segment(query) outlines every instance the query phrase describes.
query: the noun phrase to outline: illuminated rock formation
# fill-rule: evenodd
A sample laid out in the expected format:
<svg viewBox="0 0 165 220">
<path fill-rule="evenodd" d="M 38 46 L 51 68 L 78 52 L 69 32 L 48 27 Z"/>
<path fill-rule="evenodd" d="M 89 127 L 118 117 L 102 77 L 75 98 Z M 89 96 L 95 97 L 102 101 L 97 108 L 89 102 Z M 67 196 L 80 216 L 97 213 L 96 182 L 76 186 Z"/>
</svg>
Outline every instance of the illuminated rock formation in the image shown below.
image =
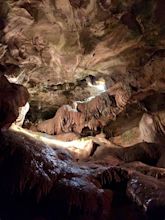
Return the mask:
<svg viewBox="0 0 165 220">
<path fill-rule="evenodd" d="M 85 125 L 85 117 L 82 113 L 77 111 L 77 110 L 71 108 L 71 106 L 67 105 L 65 105 L 58 109 L 58 110 L 54 118 L 50 119 L 40 123 L 37 127 L 38 130 L 49 134 L 57 134 L 70 132 L 74 132 L 81 133 L 81 132 Z"/>
<path fill-rule="evenodd" d="M 15 122 L 16 125 L 22 126 L 24 122 L 27 112 L 28 112 L 30 107 L 28 101 L 25 106 L 19 108 L 19 113 L 18 117 Z"/>
<path fill-rule="evenodd" d="M 123 108 L 127 105 L 130 98 L 132 94 L 131 92 L 131 88 L 127 85 L 121 82 L 117 83 L 115 85 L 108 89 L 108 93 L 111 95 L 114 95 L 115 97 L 115 99 L 117 107 L 122 109 Z"/>
<path fill-rule="evenodd" d="M 83 129 L 83 128 L 87 127 L 91 130 L 96 130 L 96 132 L 99 127 L 101 127 L 105 125 L 107 120 L 113 119 L 115 116 L 115 111 L 117 111 L 113 105 L 114 104 L 111 100 L 111 96 L 110 98 L 106 92 L 105 92 L 87 101 L 81 102 L 74 102 L 74 108 L 70 107 L 72 106 L 65 105 L 58 109 L 58 110 L 53 118 L 40 123 L 37 127 L 38 130 L 49 134 L 57 134 L 71 132 L 81 133 Z"/>
<path fill-rule="evenodd" d="M 45 121 L 38 124 L 37 129 L 40 131 L 50 134 L 57 134 L 71 132 L 81 133 L 86 126 L 89 130 L 96 131 L 106 125 L 110 120 L 114 120 L 119 113 L 125 108 L 129 101 L 131 97 L 131 92 L 130 88 L 123 83 L 118 83 L 106 91 L 101 93 L 95 97 L 91 97 L 85 101 L 75 101 L 73 104 L 73 109 L 70 105 L 65 105 L 58 109 L 58 110 L 53 118 Z"/>
</svg>

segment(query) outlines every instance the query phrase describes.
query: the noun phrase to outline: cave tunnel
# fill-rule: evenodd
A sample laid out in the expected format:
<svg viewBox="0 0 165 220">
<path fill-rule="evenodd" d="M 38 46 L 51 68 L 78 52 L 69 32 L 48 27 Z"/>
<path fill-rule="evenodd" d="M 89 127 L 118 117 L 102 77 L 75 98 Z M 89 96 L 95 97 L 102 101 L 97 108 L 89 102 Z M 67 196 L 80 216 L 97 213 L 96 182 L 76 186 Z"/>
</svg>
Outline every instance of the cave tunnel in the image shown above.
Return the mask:
<svg viewBox="0 0 165 220">
<path fill-rule="evenodd" d="M 165 0 L 47 0 L 43 1 L 33 0 L 0 0 L 0 220 L 165 220 L 165 12 Z"/>
</svg>

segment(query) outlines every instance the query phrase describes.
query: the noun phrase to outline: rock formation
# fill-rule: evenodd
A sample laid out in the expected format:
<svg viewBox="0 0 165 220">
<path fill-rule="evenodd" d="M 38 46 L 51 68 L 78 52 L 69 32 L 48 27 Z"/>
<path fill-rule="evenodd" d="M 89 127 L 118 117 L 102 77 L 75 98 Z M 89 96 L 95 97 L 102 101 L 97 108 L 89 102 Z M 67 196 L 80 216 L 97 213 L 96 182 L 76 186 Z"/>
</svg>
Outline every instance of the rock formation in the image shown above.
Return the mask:
<svg viewBox="0 0 165 220">
<path fill-rule="evenodd" d="M 1 197 L 0 203 L 2 207 L 6 209 L 6 203 L 11 212 L 3 213 L 9 219 L 13 218 L 13 214 L 15 219 L 33 219 L 41 217 L 45 219 L 94 219 L 96 215 L 100 219 L 107 219 L 110 214 L 112 197 L 113 196 L 111 191 L 104 191 L 96 177 L 92 173 L 92 168 L 85 167 L 74 163 L 72 157 L 66 152 L 59 149 L 52 149 L 41 143 L 36 143 L 35 140 L 29 139 L 25 135 L 9 131 L 1 135 L 0 151 L 3 152 L 3 164 L 0 170 L 2 176 L 4 171 L 6 175 L 1 183 L 0 191 Z M 8 200 L 10 195 L 13 195 L 14 204 Z M 17 207 L 20 202 L 22 203 L 23 210 Z M 14 213 L 12 213 L 12 206 L 15 208 Z M 94 180 L 88 180 L 89 176 Z M 8 166 L 9 161 L 13 162 Z M 90 207 L 87 205 L 90 200 Z M 5 188 L 2 187 L 5 182 Z M 98 166 L 98 173 L 100 168 Z"/>
<path fill-rule="evenodd" d="M 154 143 L 164 143 L 165 139 L 165 111 L 161 111 L 150 114 L 147 114 L 145 113 L 142 118 L 139 124 L 139 127 L 141 132 L 141 136 L 142 140 L 147 142 Z"/>
<path fill-rule="evenodd" d="M 165 150 L 164 146 L 165 140 L 165 31 L 165 5 L 164 0 L 48 0 L 41 1 L 35 0 L 0 0 L 0 168 L 0 219 L 33 220 L 107 220 L 148 220 L 165 220 Z M 28 100 L 31 105 L 23 129 L 15 124 L 22 125 L 26 113 Z"/>
<path fill-rule="evenodd" d="M 164 197 L 165 189 L 165 185 L 164 181 L 159 181 L 151 177 L 144 177 L 144 175 L 135 175 L 137 174 L 133 175 L 131 179 L 128 183 L 127 188 L 127 193 L 131 199 L 132 198 L 139 206 L 143 207 L 143 209 L 147 214 L 149 219 L 154 219 L 158 218 L 159 219 L 163 219 L 164 211 L 164 205 L 165 205 L 163 197 Z M 137 192 L 138 190 L 138 194 Z"/>
<path fill-rule="evenodd" d="M 86 127 L 91 130 L 96 131 L 100 128 L 106 125 L 109 120 L 114 120 L 119 113 L 124 109 L 128 102 L 131 96 L 131 92 L 129 87 L 126 87 L 123 83 L 119 83 L 114 86 L 105 92 L 102 92 L 101 94 L 91 98 L 85 101 L 79 102 L 81 101 L 75 101 L 73 104 L 73 109 L 70 105 L 65 105 L 58 109 L 58 110 L 53 118 L 40 123 L 37 127 L 38 130 L 50 134 L 57 134 L 71 132 L 81 133 L 84 128 Z"/>
<path fill-rule="evenodd" d="M 37 127 L 38 130 L 41 131 L 45 132 L 49 134 L 57 134 L 70 132 L 74 132 L 81 133 L 81 132 L 85 125 L 85 118 L 83 114 L 75 109 L 72 109 L 71 106 L 65 105 L 58 110 L 54 118 L 48 120 L 40 123 Z"/>
<path fill-rule="evenodd" d="M 115 197 L 113 190 L 122 191 L 126 199 L 127 195 L 132 201 L 136 201 L 138 206 L 142 206 L 148 217 L 152 218 L 152 214 L 160 216 L 160 220 L 164 218 L 164 197 L 161 196 L 165 191 L 163 176 L 159 176 L 160 180 L 156 180 L 157 174 L 163 174 L 163 169 L 155 169 L 155 177 L 151 177 L 149 172 L 145 175 L 136 171 L 136 165 L 122 167 L 116 166 L 108 166 L 104 167 L 103 165 L 89 163 L 83 164 L 75 162 L 71 155 L 59 148 L 53 149 L 36 140 L 18 132 L 10 131 L 2 132 L 1 138 L 0 151 L 3 158 L 0 167 L 0 177 L 5 173 L 3 180 L 0 184 L 0 193 L 1 197 L 0 202 L 2 215 L 8 219 L 14 218 L 21 219 L 34 219 L 38 218 L 51 219 L 60 219 L 61 217 L 64 219 L 95 219 L 96 217 L 104 220 L 117 215 L 115 207 L 112 203 Z M 9 200 L 11 193 L 13 200 Z M 5 212 L 6 208 L 11 212 Z M 137 211 L 134 209 L 135 217 Z M 142 219 L 145 219 L 141 212 Z M 147 169 L 152 171 L 152 167 Z M 149 188 L 146 192 L 144 188 Z M 141 167 L 147 168 L 141 164 Z M 127 214 L 127 210 L 125 210 L 125 215 Z M 122 201 L 127 204 L 126 200 Z M 19 205 L 21 203 L 21 211 Z"/>
<path fill-rule="evenodd" d="M 0 21 L 0 35 L 1 39 L 0 50 L 0 68 L 2 72 L 17 77 L 23 72 L 22 76 L 18 78 L 18 82 L 28 86 L 32 96 L 31 106 L 36 107 L 36 102 L 40 101 L 40 110 L 45 112 L 45 108 L 50 110 L 54 105 L 58 108 L 64 104 L 69 104 L 73 100 L 82 100 L 89 97 L 87 93 L 82 87 L 82 80 L 90 75 L 104 78 L 107 84 L 112 85 L 120 81 L 125 81 L 138 88 L 145 88 L 155 81 L 164 77 L 164 28 L 164 16 L 162 12 L 164 7 L 163 0 L 152 0 L 149 2 L 141 0 L 137 1 L 104 1 L 100 0 L 78 1 L 61 0 L 53 1 L 22 0 L 16 1 L 13 0 L 5 2 L 1 0 Z M 67 91 L 67 96 L 63 95 Z"/>
<path fill-rule="evenodd" d="M 24 122 L 26 115 L 29 110 L 30 107 L 28 101 L 25 105 L 25 106 L 19 108 L 19 114 L 15 122 L 16 125 L 22 126 Z"/>
<path fill-rule="evenodd" d="M 7 80 L 5 76 L 1 75 L 3 76 L 0 76 L 0 129 L 2 129 L 9 128 L 12 123 L 16 120 L 19 114 L 19 108 L 24 106 L 28 100 L 29 96 L 29 94 L 26 88 L 21 85 L 11 83 Z"/>
<path fill-rule="evenodd" d="M 143 142 L 132 146 L 124 148 L 115 146 L 110 146 L 108 147 L 103 145 L 98 147 L 94 153 L 93 158 L 95 160 L 107 161 L 106 157 L 110 156 L 109 155 L 114 157 L 121 161 L 127 162 L 127 163 L 135 161 L 140 161 L 144 163 L 152 165 L 156 165 L 161 155 L 161 148 L 159 145 L 155 144 L 143 143 Z"/>
</svg>

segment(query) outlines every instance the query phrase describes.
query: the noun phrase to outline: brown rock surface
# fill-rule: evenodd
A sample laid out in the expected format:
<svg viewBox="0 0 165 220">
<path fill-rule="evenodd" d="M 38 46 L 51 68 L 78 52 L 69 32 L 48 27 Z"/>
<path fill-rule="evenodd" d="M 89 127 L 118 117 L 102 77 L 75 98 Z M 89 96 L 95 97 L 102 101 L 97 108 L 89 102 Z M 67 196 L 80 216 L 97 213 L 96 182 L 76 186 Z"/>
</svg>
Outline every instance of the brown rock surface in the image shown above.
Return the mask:
<svg viewBox="0 0 165 220">
<path fill-rule="evenodd" d="M 119 113 L 125 108 L 128 103 L 131 96 L 131 92 L 123 83 L 119 83 L 114 86 L 105 92 L 102 92 L 101 94 L 82 102 L 78 101 L 73 103 L 73 108 L 68 105 L 64 105 L 58 109 L 54 117 L 54 118 L 47 120 L 43 122 L 39 123 L 37 127 L 38 131 L 44 132 L 50 134 L 57 134 L 71 132 L 75 132 L 81 134 L 82 130 L 87 127 L 89 129 L 93 131 L 97 131 L 99 127 L 100 128 L 106 125 L 110 120 L 114 120 Z"/>
<path fill-rule="evenodd" d="M 72 219 L 96 219 L 96 215 L 99 220 L 109 219 L 112 216 L 120 216 L 114 204 L 112 204 L 115 194 L 113 190 L 119 192 L 118 197 L 122 191 L 125 196 L 127 186 L 127 194 L 132 201 L 135 201 L 145 209 L 147 216 L 159 214 L 161 219 L 164 215 L 163 211 L 164 207 L 164 197 L 160 196 L 165 191 L 163 179 L 157 180 L 146 173 L 148 177 L 132 170 L 130 166 L 122 168 L 122 166 L 107 166 L 89 163 L 76 163 L 68 152 L 57 147 L 53 149 L 39 141 L 19 132 L 8 131 L 2 133 L 1 138 L 0 150 L 2 159 L 0 166 L 0 175 L 6 174 L 0 184 L 0 198 L 1 209 L 5 211 L 6 207 L 11 212 L 4 212 L 8 219 L 13 218 L 32 219 L 40 216 L 45 219 L 63 218 Z M 122 204 L 128 207 L 121 213 L 125 215 L 131 220 L 135 219 L 136 215 L 141 215 L 141 219 L 145 219 L 141 211 L 137 211 L 135 207 L 132 210 L 132 217 L 128 214 L 131 206 L 125 199 Z M 163 171 L 157 170 L 157 173 L 163 173 Z M 20 210 L 20 203 L 23 210 Z M 150 171 L 150 166 L 146 168 Z M 12 194 L 12 202 L 10 199 Z M 117 205 L 121 206 L 121 202 Z M 14 213 L 12 210 L 14 207 Z"/>
<path fill-rule="evenodd" d="M 53 149 L 42 143 L 33 139 L 22 133 L 11 131 L 9 131 L 2 134 L 1 137 L 0 151 L 3 158 L 3 166 L 0 165 L 0 175 L 6 174 L 0 184 L 0 194 L 1 196 L 0 203 L 2 203 L 2 198 L 4 195 L 3 207 L 7 208 L 5 202 L 7 202 L 9 210 L 10 205 L 15 206 L 14 218 L 22 217 L 22 219 L 34 219 L 38 213 L 46 219 L 53 219 L 57 218 L 70 219 L 95 219 L 96 217 L 101 220 L 109 219 L 111 208 L 111 203 L 113 196 L 112 190 L 103 190 L 101 181 L 107 168 L 102 166 L 77 164 L 73 160 L 70 154 L 58 147 Z M 8 198 L 12 194 L 16 204 L 9 203 Z M 121 170 L 122 169 L 114 168 L 113 172 L 120 176 Z M 24 210 L 17 209 L 17 205 L 20 201 Z M 6 212 L 6 216 L 10 219 L 11 212 Z M 114 183 L 118 180 L 111 176 L 112 180 Z M 11 161 L 10 166 L 8 166 L 8 161 Z M 124 175 L 123 180 L 127 177 Z M 20 198 L 16 197 L 21 194 Z M 3 187 L 3 183 L 5 183 L 4 189 Z"/>
<path fill-rule="evenodd" d="M 49 1 L 25 0 L 13 1 L 1 1 L 0 18 L 0 35 L 1 39 L 0 50 L 0 69 L 7 74 L 16 78 L 18 82 L 27 85 L 32 96 L 32 101 L 31 106 L 35 107 L 37 101 L 37 107 L 42 111 L 49 109 L 53 106 L 57 108 L 74 100 L 82 100 L 90 95 L 84 90 L 81 80 L 90 75 L 104 78 L 107 84 L 111 85 L 122 80 L 138 88 L 145 88 L 152 83 L 157 80 L 164 77 L 164 48 L 165 44 L 164 39 L 164 17 L 163 12 L 164 4 L 163 0 L 140 1 L 125 1 L 83 0 L 73 1 L 65 0 Z"/>
<path fill-rule="evenodd" d="M 162 220 L 164 217 L 164 192 L 165 188 L 164 183 L 164 169 L 155 168 L 141 164 L 120 164 L 120 166 L 110 166 L 110 162 L 102 166 L 99 162 L 93 163 L 89 162 L 83 163 L 76 163 L 68 151 L 58 147 L 52 148 L 35 138 L 24 134 L 21 130 L 16 132 L 11 130 L 10 131 L 2 132 L 0 146 L 1 159 L 0 168 L 0 176 L 3 176 L 0 186 L 0 207 L 1 213 L 5 212 L 4 216 L 9 218 L 32 219 L 38 217 L 38 215 L 47 220 L 52 219 L 64 218 L 71 219 L 79 219 L 83 220 L 88 219 L 94 220 L 96 217 L 100 220 L 108 219 L 113 215 L 112 219 L 120 218 L 132 220 L 138 219 L 137 216 L 141 216 L 141 219 L 146 219 L 142 212 L 131 205 L 132 203 L 127 201 L 128 198 L 136 202 L 138 206 L 142 206 L 148 219 L 152 219 L 152 216 L 159 216 Z M 143 148 L 145 155 L 149 156 L 148 160 L 155 160 L 157 148 L 152 149 L 153 144 L 148 144 Z M 112 155 L 122 155 L 125 161 L 129 162 L 128 153 L 121 153 L 122 150 L 117 147 L 111 148 Z M 135 151 L 139 152 L 140 147 L 135 146 L 136 150 L 132 148 Z M 139 159 L 139 153 L 132 155 Z M 121 214 L 116 210 L 121 206 Z M 124 149 L 124 151 L 130 151 L 131 149 Z M 118 203 L 114 204 L 116 198 Z M 120 200 L 124 195 L 124 200 Z M 20 211 L 20 202 L 22 208 Z M 10 201 L 11 195 L 13 199 Z M 145 160 L 148 157 L 144 156 Z M 129 214 L 130 210 L 132 214 Z"/>
<path fill-rule="evenodd" d="M 81 137 L 79 135 L 72 132 L 68 133 L 65 133 L 57 135 L 55 137 L 57 140 L 66 141 L 66 142 L 69 141 L 77 140 Z"/>
<path fill-rule="evenodd" d="M 159 143 L 164 144 L 165 138 L 165 111 L 160 111 L 150 114 L 144 114 L 139 124 L 140 132 L 141 132 L 141 136 L 142 140 L 147 142 L 154 143 Z"/>
<path fill-rule="evenodd" d="M 0 129 L 4 129 L 9 128 L 12 123 L 16 120 L 19 114 L 19 107 L 21 107 L 25 105 L 29 98 L 29 94 L 27 90 L 24 86 L 16 84 L 11 83 L 7 80 L 5 76 L 1 75 L 3 76 L 0 76 Z"/>
<path fill-rule="evenodd" d="M 130 179 L 130 181 L 128 181 L 127 189 L 127 193 L 129 197 L 133 200 L 140 206 L 144 209 L 143 210 L 148 214 L 149 219 L 154 219 L 158 218 L 159 219 L 163 219 L 165 216 L 164 207 L 165 209 L 165 203 L 164 199 L 165 193 L 165 181 L 160 181 L 152 177 L 147 176 L 140 174 L 134 174 Z"/>
</svg>

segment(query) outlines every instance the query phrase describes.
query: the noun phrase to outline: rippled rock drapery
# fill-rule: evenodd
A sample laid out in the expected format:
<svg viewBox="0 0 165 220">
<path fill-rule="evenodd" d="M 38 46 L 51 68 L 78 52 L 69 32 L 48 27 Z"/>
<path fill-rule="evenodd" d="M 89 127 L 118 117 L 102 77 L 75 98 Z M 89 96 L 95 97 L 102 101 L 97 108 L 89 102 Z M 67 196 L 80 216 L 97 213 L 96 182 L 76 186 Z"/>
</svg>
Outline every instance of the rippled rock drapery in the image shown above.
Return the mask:
<svg viewBox="0 0 165 220">
<path fill-rule="evenodd" d="M 85 117 L 82 113 L 77 111 L 77 110 L 72 109 L 72 107 L 68 105 L 65 105 L 60 108 L 59 109 L 54 117 L 54 118 L 47 120 L 38 124 L 37 129 L 39 131 L 41 131 L 50 134 L 57 134 L 71 132 L 76 132 L 81 133 L 82 130 L 85 126 Z"/>
<path fill-rule="evenodd" d="M 119 118 L 120 124 L 118 126 L 118 130 L 122 123 L 128 123 L 129 114 L 133 116 L 129 121 L 134 119 L 142 114 L 147 111 L 154 115 L 159 114 L 159 108 L 162 112 L 162 117 L 157 116 L 157 121 L 158 122 L 154 121 L 155 125 L 159 131 L 160 134 L 158 138 L 160 139 L 161 134 L 164 135 L 164 114 L 163 112 L 165 107 L 164 102 L 164 97 L 165 86 L 164 82 L 158 81 L 157 82 L 155 87 L 155 82 L 145 89 L 142 89 L 138 91 L 134 91 L 130 86 L 125 83 L 121 82 L 117 83 L 105 91 L 94 97 L 92 97 L 84 101 L 74 101 L 72 105 L 64 105 L 58 109 L 54 117 L 45 121 L 38 123 L 37 127 L 38 131 L 45 132 L 45 133 L 54 135 L 56 134 L 72 132 L 82 134 L 83 129 L 87 128 L 91 131 L 97 131 L 102 128 L 106 127 L 110 123 Z M 143 124 L 145 125 L 140 126 L 140 130 L 145 132 L 146 128 L 146 124 L 142 117 Z M 155 133 L 150 131 L 150 134 L 142 134 L 145 136 L 150 135 L 150 138 L 154 138 Z M 108 130 L 111 131 L 112 129 L 111 123 Z M 152 102 L 153 98 L 156 99 L 156 102 Z M 124 121 L 119 117 L 125 117 Z M 142 141 L 146 141 L 146 139 L 142 137 Z"/>
<path fill-rule="evenodd" d="M 109 120 L 114 120 L 119 113 L 123 111 L 128 102 L 131 97 L 130 87 L 129 91 L 123 83 L 119 83 L 114 86 L 106 91 L 96 96 L 86 100 L 82 102 L 78 101 L 73 102 L 73 106 L 64 105 L 58 109 L 54 117 L 54 118 L 45 121 L 38 124 L 37 127 L 38 130 L 49 134 L 58 134 L 62 133 L 73 132 L 81 134 L 83 129 L 87 128 L 93 131 L 96 131 L 106 125 Z"/>
<path fill-rule="evenodd" d="M 49 134 L 55 134 L 66 133 L 72 131 L 81 134 L 82 130 L 86 127 L 87 127 L 92 130 L 96 130 L 100 127 L 105 123 L 102 119 L 101 121 L 101 116 L 103 116 L 104 118 L 103 111 L 106 112 L 105 118 L 113 118 L 114 116 L 111 112 L 112 109 L 113 111 L 113 105 L 111 108 L 111 102 L 107 94 L 104 94 L 104 95 L 93 98 L 91 101 L 82 103 L 78 103 L 77 108 L 72 108 L 71 106 L 65 105 L 58 109 L 54 117 L 54 118 L 45 121 L 38 124 L 37 129 L 40 131 L 45 132 Z M 107 102 L 106 103 L 105 98 L 107 98 Z"/>
</svg>

